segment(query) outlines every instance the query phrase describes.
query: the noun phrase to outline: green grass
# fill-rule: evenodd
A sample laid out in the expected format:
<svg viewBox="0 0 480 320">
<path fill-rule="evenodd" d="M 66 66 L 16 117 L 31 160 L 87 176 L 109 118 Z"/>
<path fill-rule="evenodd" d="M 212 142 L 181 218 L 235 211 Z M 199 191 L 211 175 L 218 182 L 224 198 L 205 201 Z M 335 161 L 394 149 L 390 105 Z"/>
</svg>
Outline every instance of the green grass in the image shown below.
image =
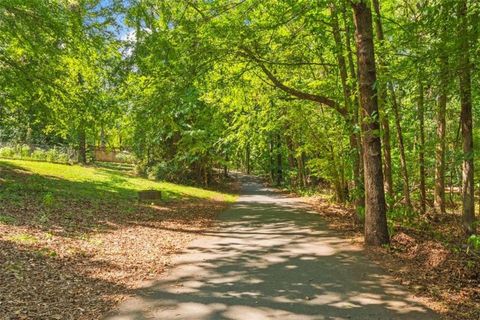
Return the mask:
<svg viewBox="0 0 480 320">
<path fill-rule="evenodd" d="M 137 191 L 151 189 L 162 191 L 162 196 L 165 200 L 189 198 L 208 199 L 213 199 L 230 202 L 236 201 L 234 195 L 188 186 L 165 182 L 154 181 L 130 175 L 122 168 L 101 166 L 95 167 L 87 167 L 75 165 L 66 165 L 32 161 L 1 159 L 0 164 L 0 169 L 15 170 L 24 176 L 22 182 L 17 178 L 7 175 L 0 176 L 0 186 L 4 187 L 4 191 L 20 191 L 50 193 L 54 196 L 58 195 L 65 196 L 71 196 L 75 198 L 83 197 L 95 199 L 115 198 L 130 199 L 136 198 Z"/>
<path fill-rule="evenodd" d="M 12 235 L 14 236 L 7 237 L 7 240 L 21 244 L 33 244 L 39 241 L 38 240 L 35 236 L 25 233 L 21 233 L 23 234 Z"/>
</svg>

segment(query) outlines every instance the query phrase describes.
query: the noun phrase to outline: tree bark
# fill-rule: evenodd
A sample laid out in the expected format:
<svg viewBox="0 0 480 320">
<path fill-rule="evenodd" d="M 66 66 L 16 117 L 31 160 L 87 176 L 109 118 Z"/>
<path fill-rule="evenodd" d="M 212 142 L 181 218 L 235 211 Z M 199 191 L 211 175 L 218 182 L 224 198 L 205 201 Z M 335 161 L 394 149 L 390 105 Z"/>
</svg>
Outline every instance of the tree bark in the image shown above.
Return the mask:
<svg viewBox="0 0 480 320">
<path fill-rule="evenodd" d="M 476 232 L 474 224 L 475 220 L 474 203 L 474 185 L 473 128 L 472 109 L 471 86 L 471 67 L 469 51 L 470 45 L 468 33 L 467 4 L 467 0 L 460 0 L 458 3 L 458 12 L 459 26 L 458 30 L 459 48 L 459 75 L 461 114 L 461 121 L 463 153 L 462 178 L 463 212 L 463 223 L 466 234 L 470 235 Z"/>
<path fill-rule="evenodd" d="M 351 125 L 353 129 L 359 125 L 359 98 L 357 93 L 357 76 L 355 68 L 354 57 L 351 42 L 352 44 L 352 34 L 349 22 L 347 18 L 347 8 L 344 1 L 342 4 L 342 16 L 345 27 L 345 45 L 347 52 L 348 68 L 350 75 L 351 83 L 350 83 L 352 95 L 352 101 L 351 105 L 352 109 L 352 120 Z M 357 197 L 356 205 L 357 209 L 357 218 L 361 218 L 359 214 L 365 206 L 364 186 L 363 155 L 363 150 L 362 146 L 361 135 L 354 131 L 350 136 L 350 142 L 351 148 L 357 150 L 353 164 L 354 176 L 357 177 L 355 187 L 356 187 Z"/>
<path fill-rule="evenodd" d="M 378 87 L 379 105 L 382 135 L 381 135 L 383 150 L 383 161 L 384 183 L 385 190 L 390 200 L 393 200 L 394 196 L 392 171 L 391 144 L 390 126 L 387 111 L 386 113 L 387 90 L 387 86 L 381 83 Z M 384 40 L 384 36 L 383 27 L 381 19 L 380 5 L 378 0 L 372 0 L 375 13 L 375 19 L 376 35 L 381 46 Z M 380 58 L 380 67 L 386 68 L 386 66 L 384 61 Z"/>
<path fill-rule="evenodd" d="M 376 81 L 376 72 L 372 24 L 372 15 L 369 7 L 365 0 L 361 0 L 352 3 L 354 14 L 356 46 L 357 50 L 361 111 L 361 116 L 363 141 L 366 206 L 365 217 L 365 243 L 368 245 L 373 245 L 377 246 L 389 243 L 389 239 L 386 215 L 386 208 L 383 181 L 381 150 L 381 143 L 379 135 L 378 106 L 377 92 L 375 87 Z"/>
<path fill-rule="evenodd" d="M 247 143 L 246 146 L 245 162 L 246 164 L 246 173 L 249 174 L 250 174 L 251 170 L 250 161 L 250 143 Z"/>
<path fill-rule="evenodd" d="M 356 116 L 358 109 L 353 107 L 352 98 L 352 88 L 348 81 L 348 76 L 347 65 L 344 54 L 343 43 L 341 37 L 340 28 L 338 18 L 338 14 L 336 6 L 332 3 L 330 7 L 332 22 L 332 31 L 336 47 L 337 62 L 339 67 L 340 75 L 343 91 L 345 107 L 350 110 L 351 118 L 349 122 L 351 132 L 350 137 L 350 147 L 352 150 L 352 155 L 353 171 L 354 175 L 353 180 L 355 190 L 359 191 L 363 189 L 361 174 L 360 169 L 359 156 L 360 152 L 356 137 L 355 128 L 358 122 L 358 116 Z M 357 213 L 361 211 L 358 207 L 364 207 L 364 202 L 363 197 L 355 201 L 357 208 Z M 345 201 L 343 195 L 341 203 Z"/>
<path fill-rule="evenodd" d="M 419 185 L 420 193 L 420 210 L 421 214 L 426 214 L 426 195 L 425 172 L 425 131 L 424 108 L 424 102 L 423 83 L 419 78 L 418 85 L 418 106 L 419 128 L 419 175 L 420 187 Z"/>
<path fill-rule="evenodd" d="M 282 184 L 283 178 L 283 169 L 281 143 L 281 139 L 279 134 L 277 134 L 276 138 L 277 142 L 276 151 L 276 174 L 277 172 L 276 179 L 276 185 L 279 186 Z"/>
<path fill-rule="evenodd" d="M 412 206 L 410 197 L 409 178 L 406 160 L 404 143 L 399 111 L 398 101 L 392 84 L 390 81 L 389 85 L 391 94 L 392 102 L 392 107 L 394 114 L 396 130 L 397 131 L 398 145 L 400 153 L 400 160 L 403 185 L 404 202 L 407 207 L 411 208 Z"/>
<path fill-rule="evenodd" d="M 80 127 L 79 125 L 78 136 L 78 162 L 82 164 L 86 164 L 87 163 L 86 146 L 86 133 L 85 126 L 82 121 Z"/>
<path fill-rule="evenodd" d="M 440 70 L 440 81 L 438 101 L 437 120 L 436 118 L 437 126 L 436 131 L 437 137 L 437 141 L 435 149 L 435 177 L 434 200 L 434 208 L 437 213 L 444 214 L 446 213 L 445 206 L 445 154 L 446 118 L 447 94 L 449 78 L 448 77 L 448 57 L 445 51 L 441 49 L 439 60 Z M 442 30 L 442 41 L 445 45 L 447 31 L 445 26 Z"/>
</svg>

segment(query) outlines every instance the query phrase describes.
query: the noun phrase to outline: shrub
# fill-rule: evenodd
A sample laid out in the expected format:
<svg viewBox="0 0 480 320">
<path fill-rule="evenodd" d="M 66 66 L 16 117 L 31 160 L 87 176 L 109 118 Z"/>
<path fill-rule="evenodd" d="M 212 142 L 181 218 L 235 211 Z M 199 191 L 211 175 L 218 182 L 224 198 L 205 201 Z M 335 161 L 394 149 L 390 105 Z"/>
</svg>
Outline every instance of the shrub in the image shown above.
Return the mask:
<svg viewBox="0 0 480 320">
<path fill-rule="evenodd" d="M 171 181 L 175 181 L 178 177 L 178 170 L 176 166 L 174 164 L 165 162 L 159 162 L 147 168 L 146 172 L 149 179 L 162 180 Z"/>
<path fill-rule="evenodd" d="M 10 158 L 14 159 L 16 158 L 37 160 L 40 161 L 45 161 L 55 163 L 68 163 L 70 158 L 68 154 L 59 150 L 59 149 L 54 148 L 47 150 L 40 149 L 36 149 L 32 150 L 29 145 L 19 145 L 15 147 L 11 147 L 7 146 L 0 148 L 0 158 Z"/>
<path fill-rule="evenodd" d="M 20 148 L 20 157 L 23 158 L 30 158 L 31 153 L 31 149 L 30 146 L 26 145 L 21 145 Z"/>
<path fill-rule="evenodd" d="M 0 157 L 7 158 L 13 158 L 15 156 L 15 152 L 14 148 L 6 146 L 1 148 L 0 149 Z"/>
<path fill-rule="evenodd" d="M 65 153 L 54 148 L 49 150 L 46 153 L 46 159 L 48 162 L 57 163 L 68 163 L 69 161 L 69 156 Z"/>
<path fill-rule="evenodd" d="M 480 250 L 480 236 L 474 234 L 469 237 L 467 241 L 468 246 L 467 249 L 467 254 L 470 250 L 474 250 L 476 251 Z"/>
<path fill-rule="evenodd" d="M 135 156 L 132 154 L 124 151 L 119 153 L 115 156 L 117 161 L 127 163 L 134 163 L 135 161 Z"/>
<path fill-rule="evenodd" d="M 45 194 L 42 201 L 44 206 L 48 208 L 52 208 L 53 207 L 55 203 L 55 199 L 52 193 L 49 192 Z"/>
<path fill-rule="evenodd" d="M 66 153 L 62 152 L 58 152 L 56 162 L 60 163 L 64 163 L 64 164 L 69 162 L 69 157 Z"/>
<path fill-rule="evenodd" d="M 58 153 L 56 149 L 51 149 L 47 151 L 46 152 L 46 161 L 51 162 L 56 162 L 57 156 L 58 158 Z"/>
<path fill-rule="evenodd" d="M 31 158 L 35 160 L 44 161 L 48 158 L 47 157 L 46 151 L 45 151 L 41 149 L 35 149 L 31 155 Z"/>
</svg>

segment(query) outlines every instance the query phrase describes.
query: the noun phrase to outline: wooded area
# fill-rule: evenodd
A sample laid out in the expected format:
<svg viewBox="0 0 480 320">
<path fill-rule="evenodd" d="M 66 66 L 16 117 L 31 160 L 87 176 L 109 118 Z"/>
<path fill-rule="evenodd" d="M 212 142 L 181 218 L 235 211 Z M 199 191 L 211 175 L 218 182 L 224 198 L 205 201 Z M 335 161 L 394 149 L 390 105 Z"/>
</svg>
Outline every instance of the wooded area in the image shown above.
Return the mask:
<svg viewBox="0 0 480 320">
<path fill-rule="evenodd" d="M 473 127 L 476 73 L 479 6 L 475 1 L 402 1 L 376 1 L 292 1 L 166 1 L 3 1 L 1 6 L 2 141 L 20 144 L 62 144 L 76 147 L 79 162 L 87 162 L 87 145 L 109 146 L 132 150 L 138 160 L 138 170 L 161 179 L 188 180 L 208 184 L 214 167 L 225 166 L 268 174 L 273 182 L 297 188 L 315 189 L 321 183 L 332 186 L 337 201 L 356 203 L 360 220 L 365 216 L 367 244 L 388 244 L 386 211 L 401 206 L 424 215 L 431 212 L 441 215 L 461 201 L 466 235 L 475 235 L 474 137 L 479 134 Z"/>
<path fill-rule="evenodd" d="M 452 241 L 448 243 L 467 255 L 478 280 L 480 240 L 476 211 L 480 213 L 480 182 L 478 150 L 480 131 L 475 121 L 480 114 L 480 74 L 477 67 L 480 62 L 480 1 L 467 0 L 164 0 L 0 0 L 0 129 L 0 157 L 13 158 L 15 154 L 42 160 L 48 159 L 36 145 L 75 149 L 75 159 L 66 155 L 50 156 L 52 162 L 92 163 L 95 148 L 125 150 L 137 173 L 158 180 L 207 186 L 213 185 L 222 171 L 226 177 L 231 169 L 262 176 L 272 184 L 301 194 L 330 193 L 334 201 L 355 210 L 355 223 L 363 226 L 366 246 L 387 246 L 398 227 L 426 229 L 437 223 L 450 224 Z"/>
</svg>

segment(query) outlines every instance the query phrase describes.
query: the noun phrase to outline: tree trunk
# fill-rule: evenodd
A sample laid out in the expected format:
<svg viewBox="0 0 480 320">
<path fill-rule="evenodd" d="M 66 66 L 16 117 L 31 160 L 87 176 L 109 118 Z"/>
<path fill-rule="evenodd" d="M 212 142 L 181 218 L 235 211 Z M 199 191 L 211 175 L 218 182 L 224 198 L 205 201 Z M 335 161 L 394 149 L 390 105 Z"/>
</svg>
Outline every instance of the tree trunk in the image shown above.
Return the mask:
<svg viewBox="0 0 480 320">
<path fill-rule="evenodd" d="M 382 133 L 381 138 L 383 146 L 383 161 L 384 181 L 384 185 L 386 193 L 389 197 L 389 201 L 393 201 L 394 197 L 393 182 L 392 170 L 391 149 L 391 142 L 390 144 L 391 139 L 389 122 L 387 114 L 384 111 L 381 117 L 381 123 Z"/>
<path fill-rule="evenodd" d="M 277 134 L 277 141 L 276 156 L 277 160 L 276 167 L 277 171 L 276 169 L 277 176 L 276 174 L 276 185 L 279 186 L 282 184 L 283 178 L 283 167 L 282 160 L 281 143 L 281 139 L 279 134 Z"/>
<path fill-rule="evenodd" d="M 473 129 L 471 87 L 471 68 L 469 52 L 470 46 L 468 31 L 467 8 L 467 0 L 460 0 L 458 3 L 458 10 L 459 26 L 458 30 L 459 48 L 459 74 L 461 114 L 461 121 L 463 153 L 462 178 L 463 212 L 463 221 L 465 232 L 469 235 L 475 233 L 475 228 L 474 224 L 475 220 L 474 203 L 474 184 Z"/>
<path fill-rule="evenodd" d="M 286 138 L 286 144 L 288 152 L 288 157 L 287 157 L 289 169 L 288 171 L 295 170 L 297 166 L 295 162 L 295 158 L 294 156 L 295 150 L 294 150 L 292 138 L 288 135 Z M 298 174 L 296 178 L 293 175 L 289 174 L 290 180 L 290 184 L 294 187 L 298 187 L 299 183 L 298 178 Z"/>
<path fill-rule="evenodd" d="M 397 131 L 398 145 L 400 153 L 400 160 L 403 185 L 404 202 L 407 207 L 411 208 L 412 206 L 410 197 L 409 180 L 408 171 L 406 161 L 405 150 L 402 129 L 400 119 L 399 109 L 398 102 L 392 83 L 390 81 L 389 85 L 391 94 L 392 102 L 392 107 L 394 114 L 396 130 Z"/>
<path fill-rule="evenodd" d="M 307 185 L 306 177 L 305 173 L 304 162 L 304 153 L 302 152 L 297 158 L 298 171 L 300 184 L 302 187 L 306 187 Z"/>
<path fill-rule="evenodd" d="M 357 52 L 361 110 L 361 118 L 363 138 L 364 169 L 365 179 L 366 210 L 365 213 L 365 243 L 368 245 L 375 245 L 377 246 L 389 243 L 389 239 L 386 215 L 386 208 L 383 181 L 381 150 L 381 143 L 379 135 L 378 106 L 377 94 L 375 86 L 376 82 L 376 72 L 372 25 L 372 15 L 369 7 L 365 0 L 352 2 L 354 13 L 354 19 L 356 30 L 355 32 Z"/>
<path fill-rule="evenodd" d="M 78 137 L 78 162 L 82 164 L 86 164 L 87 163 L 86 146 L 86 133 L 84 124 L 83 123 L 79 126 Z"/>
<path fill-rule="evenodd" d="M 356 125 L 358 124 L 358 109 L 356 106 L 356 100 L 352 92 L 352 86 L 348 82 L 347 64 L 345 59 L 338 18 L 337 7 L 332 2 L 330 9 L 331 9 L 332 25 L 332 30 L 336 46 L 337 63 L 338 63 L 346 108 L 351 112 L 351 119 L 349 122 L 351 132 L 350 137 L 350 147 L 352 151 L 353 176 L 354 189 L 359 195 L 363 190 L 363 186 L 360 168 L 360 162 L 359 158 L 360 153 L 359 146 L 357 143 L 357 135 L 355 132 Z M 355 202 L 357 209 L 358 214 L 364 206 L 364 199 L 361 195 Z M 348 35 L 345 43 L 349 42 Z"/>
<path fill-rule="evenodd" d="M 275 169 L 274 158 L 274 143 L 273 136 L 270 136 L 270 146 L 269 159 L 269 163 L 270 169 L 269 167 L 270 176 L 270 180 L 272 184 L 274 183 L 275 179 L 275 172 L 274 167 Z"/>
<path fill-rule="evenodd" d="M 393 201 L 394 196 L 392 172 L 391 147 L 391 140 L 389 120 L 386 110 L 387 92 L 385 83 L 378 86 L 379 106 L 381 122 L 383 154 L 384 187 L 389 198 L 389 201 Z M 375 13 L 375 22 L 377 38 L 381 46 L 384 40 L 383 25 L 382 26 L 380 7 L 378 0 L 372 0 Z M 385 67 L 385 62 L 380 58 L 380 68 Z"/>
<path fill-rule="evenodd" d="M 226 151 L 225 156 L 225 162 L 224 166 L 223 171 L 224 178 L 228 178 L 228 166 L 227 164 L 229 160 L 229 155 Z"/>
<path fill-rule="evenodd" d="M 251 171 L 250 162 L 250 145 L 248 142 L 246 145 L 246 153 L 245 157 L 246 169 L 246 173 L 249 175 Z"/>
<path fill-rule="evenodd" d="M 437 134 L 437 141 L 435 151 L 435 177 L 434 200 L 434 207 L 436 212 L 442 214 L 442 215 L 446 213 L 445 208 L 445 152 L 446 120 L 447 90 L 449 81 L 448 76 L 448 57 L 443 49 L 440 54 L 440 59 L 439 63 L 440 67 L 440 81 L 438 101 L 437 120 L 436 118 L 437 126 L 436 132 Z M 447 31 L 445 27 L 442 29 L 443 45 L 446 41 L 445 39 Z"/>
<path fill-rule="evenodd" d="M 421 80 L 419 78 L 418 85 L 418 106 L 419 128 L 419 137 L 420 141 L 419 152 L 419 173 L 420 187 L 419 185 L 420 193 L 420 208 L 421 214 L 426 214 L 426 196 L 425 173 L 425 135 L 424 112 L 424 102 L 423 85 Z"/>
</svg>

